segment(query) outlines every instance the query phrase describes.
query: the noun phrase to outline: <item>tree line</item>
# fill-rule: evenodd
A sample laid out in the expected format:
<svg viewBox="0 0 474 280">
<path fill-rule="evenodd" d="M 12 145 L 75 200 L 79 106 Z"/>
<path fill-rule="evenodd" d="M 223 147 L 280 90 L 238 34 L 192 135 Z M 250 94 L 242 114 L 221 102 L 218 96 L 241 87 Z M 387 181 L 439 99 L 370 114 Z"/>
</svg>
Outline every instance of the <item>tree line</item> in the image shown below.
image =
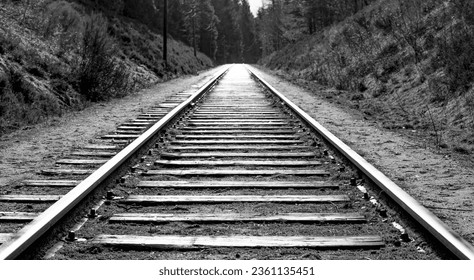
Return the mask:
<svg viewBox="0 0 474 280">
<path fill-rule="evenodd" d="M 351 16 L 370 4 L 375 0 L 340 0 L 336 1 L 330 0 L 266 0 L 266 5 L 258 11 L 257 20 L 258 32 L 262 53 L 265 56 L 284 47 L 289 44 L 295 42 L 304 36 L 316 33 L 326 27 L 341 21 Z"/>
<path fill-rule="evenodd" d="M 256 17 L 251 12 L 248 0 L 170 0 L 168 4 L 168 35 L 189 45 L 194 47 L 195 51 L 200 51 L 219 63 L 233 63 L 237 62 L 254 63 L 260 58 L 280 49 L 304 36 L 313 34 L 356 13 L 376 0 L 263 0 L 264 6 L 260 8 Z M 141 22 L 157 33 L 163 33 L 164 0 L 77 0 L 101 7 L 106 12 L 118 16 L 125 16 Z"/>
<path fill-rule="evenodd" d="M 254 62 L 260 57 L 260 47 L 256 30 L 255 19 L 250 10 L 248 0 L 170 0 L 168 4 L 168 35 L 189 45 L 194 47 L 195 51 L 200 51 L 219 63 Z M 123 16 L 131 18 L 144 24 L 157 33 L 163 33 L 164 4 L 165 0 L 78 0 L 99 7 L 107 13 L 117 16 Z"/>
</svg>

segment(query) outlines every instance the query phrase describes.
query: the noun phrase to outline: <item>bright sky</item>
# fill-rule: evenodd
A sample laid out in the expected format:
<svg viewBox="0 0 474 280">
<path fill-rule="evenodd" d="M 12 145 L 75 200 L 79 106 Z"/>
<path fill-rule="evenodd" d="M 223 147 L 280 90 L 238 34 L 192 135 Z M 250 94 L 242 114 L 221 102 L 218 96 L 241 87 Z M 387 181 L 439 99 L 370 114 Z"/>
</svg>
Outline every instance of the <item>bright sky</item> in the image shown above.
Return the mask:
<svg viewBox="0 0 474 280">
<path fill-rule="evenodd" d="M 258 10 L 262 5 L 263 0 L 248 0 L 248 1 L 250 5 L 251 10 L 254 15 L 256 15 Z"/>
</svg>

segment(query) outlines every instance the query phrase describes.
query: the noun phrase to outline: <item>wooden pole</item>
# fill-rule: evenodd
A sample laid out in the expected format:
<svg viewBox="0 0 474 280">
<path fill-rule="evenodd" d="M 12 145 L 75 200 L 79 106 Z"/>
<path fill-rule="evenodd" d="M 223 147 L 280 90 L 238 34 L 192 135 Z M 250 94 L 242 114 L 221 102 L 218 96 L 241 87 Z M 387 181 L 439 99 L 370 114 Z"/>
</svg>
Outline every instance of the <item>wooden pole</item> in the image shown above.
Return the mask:
<svg viewBox="0 0 474 280">
<path fill-rule="evenodd" d="M 197 57 L 196 40 L 196 24 L 195 20 L 196 14 L 196 6 L 194 2 L 193 3 L 192 26 L 193 38 L 193 42 L 194 56 Z"/>
<path fill-rule="evenodd" d="M 163 26 L 163 57 L 165 64 L 166 67 L 168 67 L 168 47 L 167 49 L 168 41 L 168 18 L 167 20 L 168 14 L 168 5 L 167 0 L 164 0 L 164 12 L 163 21 L 164 19 Z"/>
</svg>

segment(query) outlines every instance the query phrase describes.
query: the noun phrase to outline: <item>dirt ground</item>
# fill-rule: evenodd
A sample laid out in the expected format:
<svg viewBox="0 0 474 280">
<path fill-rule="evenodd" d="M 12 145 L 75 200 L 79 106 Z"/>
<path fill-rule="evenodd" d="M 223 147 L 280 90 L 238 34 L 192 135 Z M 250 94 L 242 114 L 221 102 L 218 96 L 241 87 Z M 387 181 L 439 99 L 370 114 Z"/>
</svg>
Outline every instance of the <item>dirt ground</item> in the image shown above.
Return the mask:
<svg viewBox="0 0 474 280">
<path fill-rule="evenodd" d="M 474 166 L 464 159 L 462 155 L 457 156 L 445 153 L 430 148 L 425 138 L 418 137 L 422 132 L 411 130 L 395 131 L 383 128 L 383 122 L 372 120 L 367 120 L 362 113 L 326 98 L 317 90 L 309 91 L 284 80 L 267 70 L 252 68 L 272 85 L 362 156 L 368 161 L 375 166 L 411 195 L 472 244 L 474 244 Z"/>
<path fill-rule="evenodd" d="M 61 118 L 56 117 L 50 119 L 44 123 L 33 126 L 25 127 L 21 130 L 0 137 L 0 195 L 2 192 L 2 187 L 20 182 L 26 179 L 33 178 L 36 171 L 43 168 L 52 166 L 56 160 L 66 155 L 75 147 L 84 146 L 92 140 L 115 130 L 116 126 L 138 115 L 142 111 L 164 101 L 169 96 L 188 89 L 195 85 L 202 85 L 220 68 L 215 68 L 193 76 L 189 75 L 166 82 L 130 95 L 124 98 L 101 103 L 96 103 L 82 111 L 69 113 Z"/>
<path fill-rule="evenodd" d="M 401 133 L 383 128 L 380 123 L 368 120 L 359 112 L 334 103 L 320 96 L 317 91 L 311 92 L 287 82 L 276 76 L 256 69 L 266 80 L 383 172 L 470 242 L 474 244 L 474 205 L 472 201 L 474 194 L 474 168 L 470 168 L 456 159 L 427 148 L 426 143 L 416 137 L 416 133 Z M 83 146 L 91 140 L 114 130 L 117 125 L 137 115 L 143 110 L 166 99 L 170 95 L 185 90 L 198 83 L 202 84 L 219 69 L 213 69 L 194 76 L 187 76 L 161 84 L 122 99 L 118 99 L 105 103 L 95 104 L 82 111 L 68 114 L 62 118 L 54 118 L 42 124 L 26 128 L 11 134 L 0 137 L 0 193 L 3 186 L 11 185 L 34 176 L 34 171 L 53 165 L 55 160 L 69 153 L 72 148 Z"/>
</svg>

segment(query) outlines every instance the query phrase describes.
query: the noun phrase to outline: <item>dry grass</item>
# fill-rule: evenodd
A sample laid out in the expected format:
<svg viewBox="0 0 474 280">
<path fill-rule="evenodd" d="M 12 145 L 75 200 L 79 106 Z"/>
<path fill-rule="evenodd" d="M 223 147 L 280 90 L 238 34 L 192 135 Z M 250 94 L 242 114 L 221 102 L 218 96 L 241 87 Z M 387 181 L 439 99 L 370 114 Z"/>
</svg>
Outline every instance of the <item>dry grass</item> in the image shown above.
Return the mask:
<svg viewBox="0 0 474 280">
<path fill-rule="evenodd" d="M 200 53 L 195 58 L 192 49 L 178 41 L 170 40 L 170 63 L 166 68 L 161 54 L 162 38 L 144 25 L 123 17 L 118 18 L 112 12 L 102 19 L 102 24 L 95 24 L 93 14 L 99 12 L 92 7 L 79 4 L 80 1 L 41 0 L 37 1 L 0 1 L 0 135 L 39 122 L 52 116 L 62 115 L 66 111 L 84 108 L 89 101 L 103 100 L 124 95 L 182 74 L 194 74 L 199 71 L 212 66 L 212 60 Z"/>
<path fill-rule="evenodd" d="M 375 118 L 379 119 L 389 127 L 408 127 L 427 131 L 432 144 L 437 147 L 450 147 L 454 152 L 471 153 L 474 149 L 474 145 L 468 142 L 474 123 L 472 90 L 474 57 L 472 46 L 474 42 L 472 15 L 474 8 L 472 1 L 460 0 L 452 1 L 445 5 L 439 0 L 421 1 L 416 0 L 402 1 L 381 0 L 340 24 L 330 27 L 315 35 L 286 48 L 261 60 L 261 64 L 297 79 L 312 81 L 339 90 L 349 106 L 356 108 Z"/>
</svg>

